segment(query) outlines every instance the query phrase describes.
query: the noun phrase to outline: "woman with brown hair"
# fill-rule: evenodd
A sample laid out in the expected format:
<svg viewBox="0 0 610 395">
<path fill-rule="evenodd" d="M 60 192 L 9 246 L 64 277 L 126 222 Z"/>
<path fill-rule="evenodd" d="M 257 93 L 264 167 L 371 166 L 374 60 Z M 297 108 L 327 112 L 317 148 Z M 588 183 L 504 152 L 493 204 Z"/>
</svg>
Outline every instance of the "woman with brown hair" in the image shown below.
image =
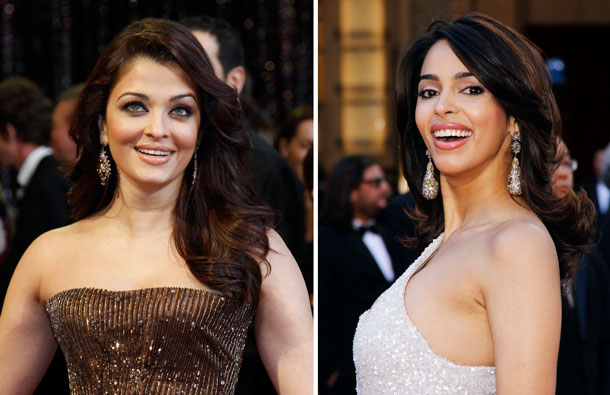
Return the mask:
<svg viewBox="0 0 610 395">
<path fill-rule="evenodd" d="M 183 27 L 171 21 L 148 19 L 128 25 L 103 51 L 80 96 L 71 131 L 78 147 L 78 157 L 69 174 L 74 183 L 70 198 L 75 224 L 44 234 L 29 247 L 12 278 L 0 322 L 0 380 L 4 393 L 27 393 L 33 391 L 59 343 L 68 364 L 71 393 L 233 393 L 236 384 L 246 332 L 252 319 L 261 356 L 276 389 L 283 393 L 310 393 L 313 381 L 313 331 L 306 289 L 298 268 L 280 237 L 271 229 L 269 211 L 257 201 L 244 173 L 243 162 L 250 142 L 239 125 L 239 107 L 235 91 L 215 77 L 212 66 L 197 40 Z"/>
<path fill-rule="evenodd" d="M 412 216 L 419 221 L 411 245 L 428 246 L 406 272 L 360 318 L 353 345 L 359 393 L 469 393 L 554 394 L 561 318 L 561 280 L 568 280 L 574 271 L 570 263 L 583 252 L 590 239 L 593 206 L 583 192 L 559 199 L 552 194 L 551 177 L 560 125 L 559 113 L 552 93 L 550 78 L 539 50 L 527 39 L 487 16 L 475 14 L 462 16 L 452 23 L 436 22 L 407 48 L 399 64 L 397 86 L 397 125 L 400 136 L 402 168 L 418 207 Z"/>
</svg>

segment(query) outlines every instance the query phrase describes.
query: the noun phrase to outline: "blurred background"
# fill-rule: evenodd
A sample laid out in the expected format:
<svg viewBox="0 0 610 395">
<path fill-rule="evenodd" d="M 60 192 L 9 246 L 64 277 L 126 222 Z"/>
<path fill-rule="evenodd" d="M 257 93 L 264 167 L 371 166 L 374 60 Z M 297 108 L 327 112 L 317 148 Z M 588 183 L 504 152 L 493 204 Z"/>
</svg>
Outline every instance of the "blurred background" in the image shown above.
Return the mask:
<svg viewBox="0 0 610 395">
<path fill-rule="evenodd" d="M 0 5 L 0 49 L 1 57 L 0 80 L 14 74 L 26 76 L 39 84 L 52 99 L 68 87 L 86 80 L 103 48 L 120 30 L 131 22 L 147 17 L 163 18 L 177 20 L 192 15 L 206 14 L 224 19 L 241 32 L 245 47 L 250 86 L 246 88 L 248 94 L 260 108 L 262 116 L 274 124 L 280 124 L 288 112 L 297 106 L 310 105 L 313 101 L 313 0 L 217 0 L 213 1 L 161 0 L 150 1 L 138 0 L 1 0 Z"/>
<path fill-rule="evenodd" d="M 430 23 L 436 19 L 451 19 L 460 14 L 474 11 L 485 13 L 522 33 L 542 49 L 551 66 L 556 98 L 562 115 L 564 138 L 573 156 L 580 163 L 574 177 L 577 184 L 582 184 L 594 178 L 593 159 L 595 151 L 604 148 L 610 140 L 610 127 L 605 119 L 610 103 L 610 54 L 606 44 L 610 34 L 610 2 L 606 0 L 456 0 L 319 0 L 319 166 L 323 177 L 343 156 L 356 153 L 370 155 L 381 163 L 392 186 L 404 190 L 404 186 L 398 186 L 398 138 L 395 128 L 395 112 L 393 99 L 396 63 L 401 52 L 413 37 L 425 31 Z"/>
</svg>

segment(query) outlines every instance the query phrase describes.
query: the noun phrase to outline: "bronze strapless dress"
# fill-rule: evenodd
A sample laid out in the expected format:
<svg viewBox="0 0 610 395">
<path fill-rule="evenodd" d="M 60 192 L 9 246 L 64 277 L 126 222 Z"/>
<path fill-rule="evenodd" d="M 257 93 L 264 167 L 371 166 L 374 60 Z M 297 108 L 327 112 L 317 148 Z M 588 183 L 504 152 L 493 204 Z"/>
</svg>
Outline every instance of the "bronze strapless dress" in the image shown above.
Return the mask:
<svg viewBox="0 0 610 395">
<path fill-rule="evenodd" d="M 211 292 L 185 288 L 154 288 L 126 291 L 112 291 L 88 288 L 78 288 L 60 292 L 47 301 L 46 308 L 54 334 L 67 362 L 71 394 L 233 394 L 236 384 L 246 335 L 253 313 L 251 305 L 238 306 L 230 299 Z"/>
</svg>

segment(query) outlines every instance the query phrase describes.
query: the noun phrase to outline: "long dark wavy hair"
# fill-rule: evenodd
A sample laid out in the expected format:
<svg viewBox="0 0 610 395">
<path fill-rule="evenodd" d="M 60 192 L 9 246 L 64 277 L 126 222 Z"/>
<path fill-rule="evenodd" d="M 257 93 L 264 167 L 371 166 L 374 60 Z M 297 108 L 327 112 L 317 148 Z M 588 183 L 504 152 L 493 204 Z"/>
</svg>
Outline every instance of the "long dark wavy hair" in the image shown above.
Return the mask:
<svg viewBox="0 0 610 395">
<path fill-rule="evenodd" d="M 77 159 L 70 169 L 70 177 L 74 183 L 69 198 L 75 220 L 79 220 L 103 211 L 108 207 L 117 193 L 118 175 L 111 153 L 112 174 L 105 187 L 101 185 L 97 175 L 98 158 L 101 149 L 98 119 L 105 117 L 106 104 L 112 88 L 136 57 L 147 57 L 160 63 L 177 65 L 185 72 L 196 92 L 201 114 L 201 121 L 198 135 L 197 162 L 193 161 L 186 168 L 174 210 L 173 239 L 178 251 L 195 277 L 204 284 L 241 303 L 257 304 L 262 280 L 261 265 L 269 266 L 265 258 L 269 249 L 266 232 L 271 220 L 271 212 L 258 201 L 245 174 L 244 159 L 250 148 L 250 140 L 239 124 L 240 110 L 235 91 L 215 76 L 210 62 L 200 44 L 187 29 L 172 21 L 155 19 L 144 19 L 128 26 L 111 41 L 101 54 L 79 97 L 70 132 L 78 147 Z M 191 187 L 193 166 L 197 166 L 198 177 Z"/>
<path fill-rule="evenodd" d="M 551 80 L 540 51 L 536 46 L 523 36 L 493 19 L 481 14 L 469 14 L 460 17 L 453 22 L 436 21 L 407 47 L 400 60 L 397 72 L 396 92 L 397 126 L 400 137 L 401 165 L 417 208 L 410 213 L 418 222 L 415 229 L 415 237 L 407 241 L 409 245 L 421 247 L 442 232 L 444 225 L 443 201 L 441 193 L 435 200 L 426 200 L 422 194 L 422 183 L 427 163 L 426 148 L 415 121 L 418 83 L 424 58 L 432 45 L 442 39 L 446 39 L 454 53 L 468 69 L 491 94 L 508 116 L 514 117 L 520 128 L 522 144 L 521 156 L 522 197 L 527 205 L 544 223 L 556 246 L 562 279 L 570 278 L 575 270 L 573 263 L 587 248 L 593 233 L 594 207 L 584 191 L 569 194 L 561 200 L 553 195 L 551 187 L 551 178 L 556 155 L 556 142 L 561 133 L 560 115 L 552 91 Z"/>
</svg>

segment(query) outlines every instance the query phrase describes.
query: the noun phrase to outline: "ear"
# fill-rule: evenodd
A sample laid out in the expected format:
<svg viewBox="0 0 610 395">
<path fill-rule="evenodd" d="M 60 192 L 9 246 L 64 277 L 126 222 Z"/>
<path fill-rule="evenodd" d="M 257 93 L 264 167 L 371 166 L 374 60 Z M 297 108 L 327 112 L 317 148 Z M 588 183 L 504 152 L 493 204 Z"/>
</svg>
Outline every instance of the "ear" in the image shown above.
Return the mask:
<svg viewBox="0 0 610 395">
<path fill-rule="evenodd" d="M 357 201 L 358 201 L 360 193 L 358 188 L 351 190 L 349 196 L 349 200 L 352 205 L 353 207 Z"/>
<path fill-rule="evenodd" d="M 6 138 L 7 141 L 13 141 L 17 139 L 17 133 L 16 129 L 12 123 L 8 122 L 7 124 L 6 122 L 6 129 L 7 133 Z"/>
<path fill-rule="evenodd" d="M 99 115 L 98 120 L 98 127 L 100 135 L 100 143 L 103 147 L 104 146 L 108 144 L 108 139 L 106 125 L 105 121 L 102 115 Z"/>
<path fill-rule="evenodd" d="M 280 138 L 278 141 L 278 150 L 281 156 L 285 158 L 288 156 L 288 141 L 284 138 Z"/>
<path fill-rule="evenodd" d="M 519 125 L 516 120 L 513 116 L 510 116 L 508 122 L 508 128 L 507 128 L 511 136 L 512 138 L 512 136 L 515 132 L 518 133 L 520 132 Z"/>
<path fill-rule="evenodd" d="M 238 96 L 241 92 L 245 84 L 246 77 L 246 73 L 245 68 L 241 66 L 237 66 L 232 69 L 227 73 L 225 78 L 225 82 L 232 87 L 237 90 Z"/>
</svg>

